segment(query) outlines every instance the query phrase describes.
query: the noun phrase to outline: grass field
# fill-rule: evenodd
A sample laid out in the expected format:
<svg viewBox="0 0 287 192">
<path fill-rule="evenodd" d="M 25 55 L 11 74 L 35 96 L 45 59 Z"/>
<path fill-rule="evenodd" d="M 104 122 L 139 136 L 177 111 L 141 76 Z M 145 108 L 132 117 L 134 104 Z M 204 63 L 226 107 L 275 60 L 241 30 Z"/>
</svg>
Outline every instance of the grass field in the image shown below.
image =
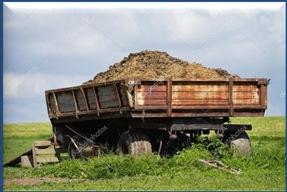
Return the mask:
<svg viewBox="0 0 287 192">
<path fill-rule="evenodd" d="M 49 165 L 34 169 L 15 167 L 4 168 L 4 190 L 83 190 L 87 189 L 100 190 L 128 190 L 135 189 L 164 190 L 170 189 L 175 190 L 281 190 L 285 190 L 285 117 L 263 117 L 261 118 L 233 118 L 231 123 L 253 124 L 253 130 L 248 132 L 252 142 L 252 147 L 253 151 L 251 155 L 246 157 L 236 157 L 223 150 L 218 157 L 227 165 L 241 170 L 241 175 L 236 175 L 221 171 L 217 169 L 206 167 L 198 162 L 197 159 L 209 159 L 216 158 L 203 146 L 197 145 L 190 149 L 184 151 L 171 158 L 161 158 L 155 155 L 135 158 L 124 156 L 109 155 L 104 157 L 92 159 L 88 161 L 81 161 L 77 160 L 71 161 L 66 160 L 56 165 Z M 51 128 L 49 123 L 33 123 L 29 124 L 14 124 L 4 125 L 4 163 L 21 153 L 31 148 L 32 141 L 36 140 L 47 139 L 51 134 Z"/>
</svg>

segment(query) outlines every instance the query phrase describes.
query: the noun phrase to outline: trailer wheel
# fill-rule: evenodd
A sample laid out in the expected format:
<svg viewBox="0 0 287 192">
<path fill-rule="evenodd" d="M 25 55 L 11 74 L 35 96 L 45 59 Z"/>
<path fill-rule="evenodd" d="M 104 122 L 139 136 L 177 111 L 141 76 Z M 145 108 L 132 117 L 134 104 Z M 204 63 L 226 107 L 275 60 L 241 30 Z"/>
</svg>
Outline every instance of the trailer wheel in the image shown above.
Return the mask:
<svg viewBox="0 0 287 192">
<path fill-rule="evenodd" d="M 245 131 L 239 134 L 233 133 L 224 134 L 224 142 L 228 143 L 233 151 L 234 151 L 234 154 L 237 155 L 241 156 L 243 155 L 247 155 L 251 153 L 251 143 L 249 138 L 246 132 Z"/>
<path fill-rule="evenodd" d="M 132 132 L 127 132 L 129 131 L 125 132 L 120 136 L 118 143 L 117 150 L 119 154 L 141 155 L 144 154 L 151 154 L 152 152 L 152 146 L 150 141 L 148 137 L 142 133 Z"/>
</svg>

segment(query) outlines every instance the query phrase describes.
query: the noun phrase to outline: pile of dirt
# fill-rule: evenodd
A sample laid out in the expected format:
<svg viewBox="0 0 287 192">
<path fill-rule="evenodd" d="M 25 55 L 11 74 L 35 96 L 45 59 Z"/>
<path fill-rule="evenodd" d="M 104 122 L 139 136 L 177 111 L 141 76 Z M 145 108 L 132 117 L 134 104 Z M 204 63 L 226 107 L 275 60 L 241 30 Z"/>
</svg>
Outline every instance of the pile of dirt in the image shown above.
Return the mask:
<svg viewBox="0 0 287 192">
<path fill-rule="evenodd" d="M 213 69 L 205 67 L 201 64 L 197 63 L 190 63 L 171 56 L 167 52 L 153 51 L 146 50 L 138 53 L 132 53 L 121 61 L 110 66 L 108 70 L 105 72 L 98 73 L 93 79 L 83 83 L 85 84 L 96 83 L 115 80 L 126 79 L 151 79 L 155 80 L 159 79 L 176 78 L 199 79 L 226 79 L 234 76 L 230 74 L 225 70 L 219 68 L 217 69 Z"/>
</svg>

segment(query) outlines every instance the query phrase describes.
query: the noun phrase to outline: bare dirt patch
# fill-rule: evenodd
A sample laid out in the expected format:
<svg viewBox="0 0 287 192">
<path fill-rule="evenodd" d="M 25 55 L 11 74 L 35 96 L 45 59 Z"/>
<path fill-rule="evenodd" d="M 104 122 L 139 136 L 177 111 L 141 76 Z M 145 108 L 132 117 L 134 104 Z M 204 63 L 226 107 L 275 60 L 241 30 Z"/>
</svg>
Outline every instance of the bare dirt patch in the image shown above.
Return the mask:
<svg viewBox="0 0 287 192">
<path fill-rule="evenodd" d="M 239 77 L 231 74 L 225 70 L 220 68 L 214 69 L 206 67 L 201 64 L 195 62 L 191 63 L 171 56 L 166 52 L 145 50 L 141 52 L 136 53 L 132 53 L 121 61 L 110 66 L 108 70 L 105 72 L 98 73 L 93 79 L 83 83 L 85 84 L 92 83 L 96 83 L 115 80 L 126 79 L 152 79 L 154 80 L 159 79 L 176 78 L 199 79 L 227 79 L 231 77 Z"/>
<path fill-rule="evenodd" d="M 4 186 L 9 186 L 13 185 L 14 186 L 27 186 L 38 185 L 45 182 L 51 183 L 55 183 L 66 182 L 70 180 L 66 178 L 14 178 L 12 179 L 4 179 Z"/>
</svg>

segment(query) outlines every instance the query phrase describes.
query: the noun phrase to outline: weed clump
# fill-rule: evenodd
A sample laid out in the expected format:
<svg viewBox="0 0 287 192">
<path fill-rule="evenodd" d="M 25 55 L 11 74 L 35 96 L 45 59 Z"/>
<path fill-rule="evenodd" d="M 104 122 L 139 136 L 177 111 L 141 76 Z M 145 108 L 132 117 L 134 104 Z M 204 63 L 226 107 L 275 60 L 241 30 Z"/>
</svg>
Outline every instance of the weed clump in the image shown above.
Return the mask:
<svg viewBox="0 0 287 192">
<path fill-rule="evenodd" d="M 228 147 L 215 137 L 211 138 L 199 138 L 199 142 L 193 145 L 192 148 L 182 150 L 171 157 L 161 157 L 157 155 L 137 156 L 123 155 L 125 156 L 111 155 L 111 154 L 103 156 L 99 158 L 97 157 L 87 160 L 67 160 L 55 165 L 46 165 L 32 170 L 28 169 L 24 171 L 26 174 L 38 177 L 50 177 L 73 178 L 96 179 L 104 178 L 105 179 L 119 178 L 129 176 L 151 176 L 164 175 L 172 177 L 178 175 L 182 175 L 201 172 L 219 171 L 208 167 L 206 167 L 199 162 L 198 159 L 205 159 L 207 160 L 216 159 L 220 160 L 230 167 L 241 169 L 243 173 L 255 174 L 252 170 L 259 170 L 263 172 L 278 170 L 278 174 L 280 174 L 285 166 L 285 161 L 281 161 L 285 158 L 285 151 L 281 150 L 285 145 L 284 141 L 278 144 L 280 146 L 272 146 L 255 148 L 251 155 L 241 157 L 233 156 Z"/>
</svg>

